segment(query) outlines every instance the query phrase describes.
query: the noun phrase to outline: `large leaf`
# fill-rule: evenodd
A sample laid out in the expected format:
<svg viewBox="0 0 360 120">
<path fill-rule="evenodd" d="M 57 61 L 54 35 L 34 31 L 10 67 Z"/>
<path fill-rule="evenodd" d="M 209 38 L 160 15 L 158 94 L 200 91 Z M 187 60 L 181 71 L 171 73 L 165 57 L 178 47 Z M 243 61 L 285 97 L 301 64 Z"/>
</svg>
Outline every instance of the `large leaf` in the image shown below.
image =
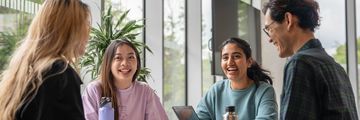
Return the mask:
<svg viewBox="0 0 360 120">
<path fill-rule="evenodd" d="M 87 68 L 85 73 L 90 73 L 93 80 L 97 78 L 99 74 L 99 71 L 102 60 L 103 55 L 107 47 L 111 42 L 112 40 L 126 38 L 130 40 L 134 44 L 138 51 L 142 53 L 142 50 L 147 50 L 152 53 L 149 47 L 143 43 L 135 40 L 139 33 L 136 33 L 136 31 L 143 28 L 145 26 L 138 24 L 138 23 L 144 20 L 134 20 L 126 21 L 127 16 L 130 10 L 123 12 L 120 16 L 118 20 L 114 21 L 115 16 L 113 16 L 112 7 L 109 7 L 102 15 L 101 19 L 102 23 L 101 24 L 97 24 L 97 28 L 91 28 L 91 35 L 90 40 L 85 54 L 82 59 L 80 63 L 81 66 Z M 138 77 L 138 81 L 146 81 L 146 77 L 147 79 L 150 75 L 150 70 L 147 68 L 142 68 Z"/>
</svg>

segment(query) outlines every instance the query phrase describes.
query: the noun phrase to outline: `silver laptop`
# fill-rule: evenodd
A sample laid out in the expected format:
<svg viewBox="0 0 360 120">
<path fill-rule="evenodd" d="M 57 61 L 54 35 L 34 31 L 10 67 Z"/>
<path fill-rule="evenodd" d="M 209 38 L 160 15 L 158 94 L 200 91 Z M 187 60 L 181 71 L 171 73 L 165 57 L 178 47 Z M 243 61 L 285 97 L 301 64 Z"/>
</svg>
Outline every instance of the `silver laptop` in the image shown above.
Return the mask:
<svg viewBox="0 0 360 120">
<path fill-rule="evenodd" d="M 179 120 L 200 120 L 197 115 L 192 106 L 173 106 L 172 108 L 177 116 Z"/>
</svg>

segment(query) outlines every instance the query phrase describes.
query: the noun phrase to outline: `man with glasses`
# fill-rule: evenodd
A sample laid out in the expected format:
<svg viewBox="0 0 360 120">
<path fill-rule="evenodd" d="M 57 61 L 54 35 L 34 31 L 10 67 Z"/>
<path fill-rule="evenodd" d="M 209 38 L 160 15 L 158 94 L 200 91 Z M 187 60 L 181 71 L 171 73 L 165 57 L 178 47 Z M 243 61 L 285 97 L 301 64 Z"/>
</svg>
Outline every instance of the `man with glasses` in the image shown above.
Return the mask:
<svg viewBox="0 0 360 120">
<path fill-rule="evenodd" d="M 350 81 L 344 69 L 339 64 L 335 62 L 333 58 L 326 53 L 319 40 L 315 38 L 314 34 L 315 30 L 319 25 L 318 2 L 311 0 L 270 0 L 270 2 L 266 3 L 263 9 L 263 13 L 265 14 L 265 28 L 262 30 L 270 37 L 269 42 L 273 44 L 277 49 L 281 58 L 289 57 L 284 69 L 283 91 L 281 95 L 280 114 L 280 120 L 356 120 L 358 119 L 355 101 Z"/>
</svg>

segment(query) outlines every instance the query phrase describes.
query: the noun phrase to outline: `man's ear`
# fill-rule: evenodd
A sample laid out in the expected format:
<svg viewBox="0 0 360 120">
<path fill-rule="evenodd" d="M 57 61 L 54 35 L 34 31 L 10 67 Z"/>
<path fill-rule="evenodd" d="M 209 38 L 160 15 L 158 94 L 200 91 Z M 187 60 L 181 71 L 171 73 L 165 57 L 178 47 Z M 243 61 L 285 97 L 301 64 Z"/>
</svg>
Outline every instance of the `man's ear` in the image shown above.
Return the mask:
<svg viewBox="0 0 360 120">
<path fill-rule="evenodd" d="M 291 27 L 293 27 L 293 26 L 295 23 L 295 17 L 294 19 L 295 15 L 294 17 L 290 12 L 286 12 L 284 16 L 284 21 L 286 24 L 287 31 L 290 31 Z"/>
</svg>

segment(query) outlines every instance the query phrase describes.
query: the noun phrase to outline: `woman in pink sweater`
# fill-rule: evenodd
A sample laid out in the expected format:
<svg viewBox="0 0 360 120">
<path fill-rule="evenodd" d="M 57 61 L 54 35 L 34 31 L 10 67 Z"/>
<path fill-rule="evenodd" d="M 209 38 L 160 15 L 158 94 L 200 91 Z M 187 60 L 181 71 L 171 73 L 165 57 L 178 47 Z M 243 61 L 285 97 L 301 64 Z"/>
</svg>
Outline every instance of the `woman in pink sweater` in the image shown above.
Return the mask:
<svg viewBox="0 0 360 120">
<path fill-rule="evenodd" d="M 83 95 L 83 101 L 85 117 L 88 120 L 97 120 L 100 102 L 101 97 L 110 97 L 112 102 L 113 107 L 115 112 L 114 116 L 115 120 L 168 120 L 167 116 L 161 103 L 158 96 L 154 92 L 146 83 L 140 82 L 136 80 L 141 66 L 140 61 L 139 53 L 132 43 L 127 40 L 114 40 L 107 48 L 104 54 L 102 65 L 100 69 L 100 79 L 92 82 L 87 86 Z"/>
</svg>

